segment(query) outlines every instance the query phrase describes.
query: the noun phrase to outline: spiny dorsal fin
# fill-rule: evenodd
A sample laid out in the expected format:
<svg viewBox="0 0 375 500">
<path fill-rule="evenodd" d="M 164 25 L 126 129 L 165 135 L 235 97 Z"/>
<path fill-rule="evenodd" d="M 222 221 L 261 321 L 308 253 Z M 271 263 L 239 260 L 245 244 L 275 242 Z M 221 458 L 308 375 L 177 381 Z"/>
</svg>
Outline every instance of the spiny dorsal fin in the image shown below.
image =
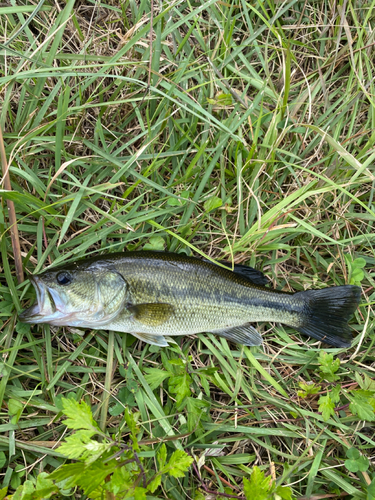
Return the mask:
<svg viewBox="0 0 375 500">
<path fill-rule="evenodd" d="M 128 305 L 127 308 L 134 316 L 137 321 L 145 325 L 152 327 L 158 326 L 166 322 L 172 314 L 174 309 L 173 306 L 167 303 L 147 303 L 143 304 L 133 305 Z"/>
<path fill-rule="evenodd" d="M 252 283 L 258 285 L 267 285 L 271 282 L 269 280 L 262 272 L 251 267 L 239 264 L 234 264 L 234 267 L 231 262 L 226 261 L 217 261 L 221 264 L 229 268 L 229 270 L 239 275 L 246 279 Z M 213 263 L 205 259 L 203 259 L 207 262 Z M 232 270 L 233 267 L 233 271 Z"/>
</svg>

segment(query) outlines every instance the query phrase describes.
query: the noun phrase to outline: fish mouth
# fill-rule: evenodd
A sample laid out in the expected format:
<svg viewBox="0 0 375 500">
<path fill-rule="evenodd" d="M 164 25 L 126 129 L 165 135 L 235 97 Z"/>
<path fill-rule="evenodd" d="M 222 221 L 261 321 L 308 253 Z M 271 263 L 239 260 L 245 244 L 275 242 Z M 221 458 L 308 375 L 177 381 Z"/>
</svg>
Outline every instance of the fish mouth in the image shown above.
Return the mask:
<svg viewBox="0 0 375 500">
<path fill-rule="evenodd" d="M 30 280 L 36 292 L 36 302 L 30 307 L 24 310 L 19 316 L 20 321 L 26 323 L 41 323 L 46 322 L 56 313 L 57 309 L 54 299 L 45 284 L 36 276 L 31 276 Z"/>
</svg>

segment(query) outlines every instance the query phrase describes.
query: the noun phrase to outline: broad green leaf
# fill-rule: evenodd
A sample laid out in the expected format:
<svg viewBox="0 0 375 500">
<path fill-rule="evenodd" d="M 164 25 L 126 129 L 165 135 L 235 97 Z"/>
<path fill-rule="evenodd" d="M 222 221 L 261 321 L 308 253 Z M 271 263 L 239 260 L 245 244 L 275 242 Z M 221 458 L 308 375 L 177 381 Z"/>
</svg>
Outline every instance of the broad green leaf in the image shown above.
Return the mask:
<svg viewBox="0 0 375 500">
<path fill-rule="evenodd" d="M 23 404 L 20 401 L 13 399 L 9 399 L 8 404 L 8 410 L 10 415 L 16 415 L 20 410 L 21 412 L 23 408 Z"/>
<path fill-rule="evenodd" d="M 37 477 L 36 485 L 35 489 L 39 499 L 49 498 L 55 493 L 57 493 L 59 489 L 53 482 L 50 478 L 48 473 L 42 471 Z"/>
<path fill-rule="evenodd" d="M 364 271 L 358 268 L 354 268 L 356 269 L 353 269 L 350 280 L 350 284 L 360 283 L 364 278 Z"/>
<path fill-rule="evenodd" d="M 357 456 L 359 457 L 351 457 L 347 460 L 345 460 L 345 467 L 351 472 L 359 472 L 357 471 L 365 472 L 369 467 L 370 463 L 368 459 L 362 455 Z M 345 455 L 349 456 L 348 453 Z"/>
<path fill-rule="evenodd" d="M 143 250 L 156 251 L 163 251 L 165 248 L 165 243 L 164 239 L 160 236 L 151 236 L 149 242 L 150 243 L 146 243 L 143 248 Z"/>
<path fill-rule="evenodd" d="M 346 456 L 350 459 L 357 460 L 361 455 L 358 449 L 354 447 L 352 447 L 346 451 Z"/>
<path fill-rule="evenodd" d="M 366 260 L 363 258 L 357 258 L 352 262 L 352 266 L 358 268 L 364 268 L 366 265 Z"/>
<path fill-rule="evenodd" d="M 223 203 L 221 198 L 220 198 L 216 196 L 212 196 L 204 202 L 204 208 L 205 212 L 210 212 L 222 206 Z"/>
<path fill-rule="evenodd" d="M 190 192 L 185 190 L 175 194 L 179 196 L 179 199 L 172 197 L 168 198 L 167 203 L 170 206 L 182 206 L 186 204 L 189 198 Z"/>
</svg>

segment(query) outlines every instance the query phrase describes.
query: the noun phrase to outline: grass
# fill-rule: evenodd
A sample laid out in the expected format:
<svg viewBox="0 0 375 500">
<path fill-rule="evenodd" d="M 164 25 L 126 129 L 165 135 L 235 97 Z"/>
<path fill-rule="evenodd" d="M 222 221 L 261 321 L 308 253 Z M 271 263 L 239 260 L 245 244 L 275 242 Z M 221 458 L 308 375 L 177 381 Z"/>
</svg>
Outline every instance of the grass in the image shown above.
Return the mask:
<svg viewBox="0 0 375 500">
<path fill-rule="evenodd" d="M 11 493 L 26 479 L 36 478 L 41 471 L 51 472 L 66 461 L 56 449 L 67 432 L 61 421 L 61 395 L 87 401 L 102 429 L 129 439 L 123 409 L 127 406 L 139 421 L 139 439 L 149 442 L 145 460 L 153 466 L 162 441 L 170 451 L 184 448 L 198 460 L 183 479 L 165 477 L 153 498 L 207 498 L 207 491 L 244 496 L 243 478 L 250 478 L 255 465 L 299 499 L 341 498 L 372 499 L 375 495 L 369 486 L 375 476 L 374 391 L 364 383 L 365 375 L 374 380 L 375 178 L 374 2 L 234 1 L 163 1 L 54 2 L 46 0 L 37 4 L 12 2 L 0 6 L 1 109 L 0 120 L 12 191 L 1 190 L 1 312 L 0 453 L 3 486 Z M 158 349 L 114 332 L 87 332 L 83 340 L 72 328 L 29 327 L 18 322 L 17 314 L 34 296 L 28 281 L 16 280 L 16 260 L 21 256 L 26 275 L 79 257 L 145 248 L 162 249 L 250 264 L 264 271 L 278 289 L 291 291 L 360 282 L 363 301 L 352 322 L 354 337 L 352 349 L 336 350 L 297 335 L 293 329 L 262 323 L 264 346 L 247 349 L 208 334 L 182 338 L 168 348 Z M 351 447 L 370 460 L 364 471 L 345 465 Z M 185 400 L 179 402 L 170 377 L 187 375 Z M 321 349 L 341 362 L 327 379 Z M 19 247 L 12 245 L 10 221 L 13 208 L 17 222 Z M 339 387 L 338 399 L 321 400 Z M 155 367 L 168 374 L 158 383 Z M 73 499 L 81 494 L 72 490 L 65 495 Z M 178 360 L 184 360 L 184 371 L 178 372 Z"/>
</svg>

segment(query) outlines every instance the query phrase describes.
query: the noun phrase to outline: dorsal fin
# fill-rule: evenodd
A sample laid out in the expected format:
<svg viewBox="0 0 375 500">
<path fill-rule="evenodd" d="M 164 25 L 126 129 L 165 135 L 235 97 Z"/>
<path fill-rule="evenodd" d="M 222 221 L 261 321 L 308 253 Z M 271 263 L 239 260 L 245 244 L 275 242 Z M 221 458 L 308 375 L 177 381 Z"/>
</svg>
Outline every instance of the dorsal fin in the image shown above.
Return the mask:
<svg viewBox="0 0 375 500">
<path fill-rule="evenodd" d="M 271 282 L 269 280 L 262 272 L 251 267 L 239 264 L 234 264 L 233 271 L 232 270 L 232 263 L 223 260 L 219 263 L 229 268 L 229 270 L 243 277 L 252 283 L 258 285 L 267 285 Z M 207 262 L 213 263 L 205 259 L 203 259 Z"/>
</svg>

